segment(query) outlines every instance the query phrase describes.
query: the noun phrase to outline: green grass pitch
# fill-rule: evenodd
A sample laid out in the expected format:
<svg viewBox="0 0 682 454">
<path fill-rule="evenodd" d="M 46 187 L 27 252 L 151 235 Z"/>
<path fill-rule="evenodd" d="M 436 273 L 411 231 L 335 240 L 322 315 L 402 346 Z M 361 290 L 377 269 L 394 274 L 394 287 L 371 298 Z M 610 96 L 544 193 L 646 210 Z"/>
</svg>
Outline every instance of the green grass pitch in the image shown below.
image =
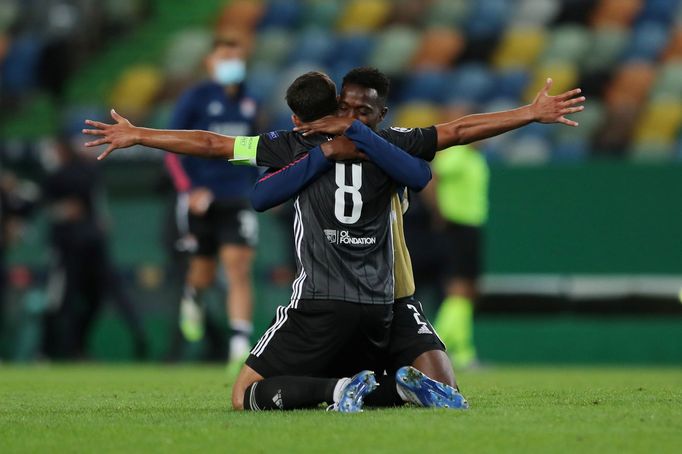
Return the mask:
<svg viewBox="0 0 682 454">
<path fill-rule="evenodd" d="M 313 411 L 254 413 L 240 413 L 229 410 L 229 387 L 223 367 L 189 366 L 83 365 L 0 367 L 0 453 L 29 452 L 211 452 L 234 453 L 371 452 L 439 452 L 543 452 L 607 452 L 682 453 L 682 369 L 508 367 L 500 367 L 460 374 L 459 379 L 472 407 L 468 412 L 409 408 L 372 410 L 350 415 Z"/>
</svg>

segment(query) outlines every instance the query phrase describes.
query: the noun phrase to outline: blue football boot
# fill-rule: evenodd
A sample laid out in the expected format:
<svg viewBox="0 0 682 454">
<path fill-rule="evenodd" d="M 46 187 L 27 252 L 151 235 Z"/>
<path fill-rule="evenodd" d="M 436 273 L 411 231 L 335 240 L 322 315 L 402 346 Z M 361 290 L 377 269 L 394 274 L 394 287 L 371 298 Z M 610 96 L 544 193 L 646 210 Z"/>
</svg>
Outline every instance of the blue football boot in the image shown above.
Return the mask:
<svg viewBox="0 0 682 454">
<path fill-rule="evenodd" d="M 352 377 L 344 387 L 341 392 L 341 396 L 338 402 L 330 406 L 328 410 L 348 413 L 361 412 L 363 405 L 364 397 L 378 387 L 374 372 L 367 370 L 360 372 Z"/>
<path fill-rule="evenodd" d="M 459 392 L 450 386 L 432 379 L 413 367 L 406 366 L 399 369 L 396 373 L 396 382 L 401 392 L 410 402 L 422 407 L 464 409 L 470 408 L 467 401 Z"/>
</svg>

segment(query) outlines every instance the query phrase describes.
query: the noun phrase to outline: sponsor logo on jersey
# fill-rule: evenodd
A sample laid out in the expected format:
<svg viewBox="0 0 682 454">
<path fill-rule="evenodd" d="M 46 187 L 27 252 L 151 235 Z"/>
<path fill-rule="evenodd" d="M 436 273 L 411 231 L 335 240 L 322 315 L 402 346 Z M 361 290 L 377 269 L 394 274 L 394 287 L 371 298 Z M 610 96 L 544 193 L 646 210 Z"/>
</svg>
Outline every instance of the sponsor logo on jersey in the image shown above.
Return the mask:
<svg viewBox="0 0 682 454">
<path fill-rule="evenodd" d="M 376 237 L 352 237 L 349 232 L 344 230 L 340 231 L 335 230 L 331 229 L 325 229 L 324 232 L 327 239 L 331 244 L 354 245 L 372 245 L 376 244 Z"/>
<path fill-rule="evenodd" d="M 390 129 L 397 132 L 405 133 L 409 132 L 413 130 L 413 128 L 394 127 L 391 127 Z"/>
<path fill-rule="evenodd" d="M 272 132 L 268 132 L 267 135 L 271 140 L 273 140 L 277 139 L 279 135 L 277 131 L 270 131 Z"/>
</svg>

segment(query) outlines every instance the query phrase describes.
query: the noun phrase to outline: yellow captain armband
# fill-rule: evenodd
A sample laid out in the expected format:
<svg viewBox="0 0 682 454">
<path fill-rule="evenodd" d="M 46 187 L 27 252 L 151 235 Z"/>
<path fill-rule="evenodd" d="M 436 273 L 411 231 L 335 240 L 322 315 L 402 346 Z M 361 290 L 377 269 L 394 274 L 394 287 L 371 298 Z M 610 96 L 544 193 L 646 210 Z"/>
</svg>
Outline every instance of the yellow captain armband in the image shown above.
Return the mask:
<svg viewBox="0 0 682 454">
<path fill-rule="evenodd" d="M 232 164 L 241 165 L 248 165 L 257 166 L 256 162 L 257 148 L 260 137 L 258 136 L 235 136 L 234 151 L 234 158 L 229 160 Z"/>
</svg>

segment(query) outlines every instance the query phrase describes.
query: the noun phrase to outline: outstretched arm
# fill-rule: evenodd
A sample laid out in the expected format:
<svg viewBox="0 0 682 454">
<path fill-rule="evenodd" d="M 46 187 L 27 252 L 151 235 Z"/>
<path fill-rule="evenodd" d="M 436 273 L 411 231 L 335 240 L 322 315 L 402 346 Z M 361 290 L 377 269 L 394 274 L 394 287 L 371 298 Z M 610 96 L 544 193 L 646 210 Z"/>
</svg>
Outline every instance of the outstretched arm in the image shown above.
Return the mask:
<svg viewBox="0 0 682 454">
<path fill-rule="evenodd" d="M 466 144 L 492 137 L 521 127 L 533 122 L 548 123 L 560 123 L 570 126 L 578 126 L 577 122 L 567 119 L 565 115 L 582 111 L 584 107 L 581 103 L 585 101 L 585 96 L 579 96 L 581 89 L 575 89 L 553 97 L 548 94 L 552 84 L 552 79 L 548 78 L 544 87 L 536 96 L 532 103 L 513 110 L 482 114 L 468 115 L 447 123 L 436 125 L 438 138 L 437 147 L 440 150 L 456 145 Z"/>
<path fill-rule="evenodd" d="M 85 147 L 93 147 L 108 144 L 107 148 L 98 156 L 98 160 L 105 159 L 114 149 L 125 148 L 135 145 L 141 145 L 179 154 L 210 158 L 232 159 L 234 152 L 235 138 L 205 131 L 164 130 L 136 127 L 125 118 L 121 116 L 112 109 L 110 114 L 117 123 L 109 124 L 86 119 L 85 123 L 96 129 L 82 129 L 84 134 L 100 136 L 100 138 L 86 143 Z"/>
</svg>

